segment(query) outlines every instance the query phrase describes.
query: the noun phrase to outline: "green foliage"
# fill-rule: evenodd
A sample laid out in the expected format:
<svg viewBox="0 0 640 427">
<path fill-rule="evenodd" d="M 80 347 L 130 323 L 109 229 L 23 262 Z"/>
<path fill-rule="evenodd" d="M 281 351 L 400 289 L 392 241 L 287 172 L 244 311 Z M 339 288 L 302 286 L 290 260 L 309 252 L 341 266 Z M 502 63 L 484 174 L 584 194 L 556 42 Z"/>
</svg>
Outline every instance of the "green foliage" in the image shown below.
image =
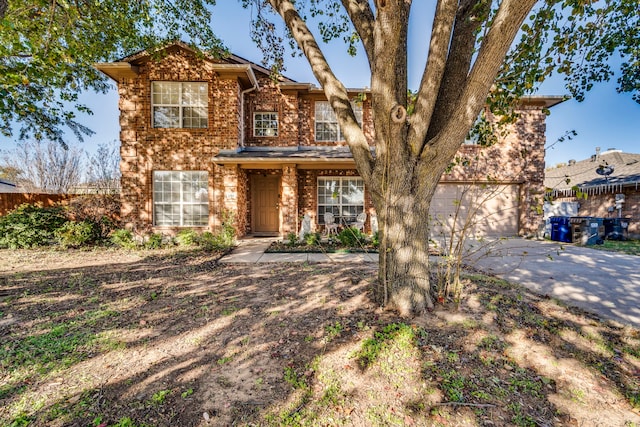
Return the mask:
<svg viewBox="0 0 640 427">
<path fill-rule="evenodd" d="M 137 246 L 135 242 L 133 237 L 133 233 L 129 230 L 125 229 L 118 229 L 113 232 L 110 238 L 111 242 L 115 245 L 127 249 L 133 249 Z"/>
<path fill-rule="evenodd" d="M 359 364 L 363 368 L 369 368 L 377 359 L 381 352 L 389 347 L 392 341 L 401 338 L 405 341 L 415 341 L 417 338 L 415 331 L 411 326 L 403 323 L 392 323 L 384 327 L 381 331 L 375 332 L 373 337 L 365 340 L 362 344 L 360 350 L 354 353 L 353 357 L 356 358 Z"/>
<path fill-rule="evenodd" d="M 354 227 L 347 227 L 340 232 L 337 237 L 340 242 L 344 245 L 350 247 L 358 247 L 364 245 L 366 240 L 366 236 L 358 229 Z"/>
<path fill-rule="evenodd" d="M 156 405 L 161 405 L 165 402 L 168 395 L 171 394 L 171 390 L 162 390 L 153 394 L 151 398 L 151 402 Z"/>
<path fill-rule="evenodd" d="M 219 232 L 219 237 L 221 240 L 222 247 L 227 248 L 233 246 L 234 242 L 235 242 L 236 230 L 234 225 L 235 221 L 235 217 L 233 212 L 228 211 L 224 211 L 222 215 L 222 229 L 220 233 Z"/>
<path fill-rule="evenodd" d="M 148 238 L 144 245 L 146 249 L 159 249 L 163 247 L 163 235 L 160 233 L 153 233 L 148 236 Z"/>
<path fill-rule="evenodd" d="M 177 234 L 175 238 L 176 242 L 179 246 L 184 246 L 189 247 L 198 245 L 200 236 L 195 230 L 191 229 L 181 229 Z"/>
<path fill-rule="evenodd" d="M 177 3 L 167 0 L 134 1 L 126 0 L 114 0 L 107 2 L 60 2 L 15 0 L 9 2 L 6 12 L 0 15 L 0 133 L 10 136 L 15 123 L 21 126 L 18 138 L 25 139 L 30 137 L 55 141 L 64 145 L 64 127 L 71 129 L 81 140 L 83 134 L 92 134 L 90 130 L 78 122 L 72 109 L 82 112 L 89 112 L 88 108 L 79 102 L 79 94 L 85 89 L 106 93 L 110 86 L 92 64 L 98 62 L 111 61 L 144 48 L 150 49 L 170 40 L 186 39 L 205 49 L 217 52 L 221 50 L 221 43 L 214 35 L 210 25 L 211 13 L 207 6 L 215 4 L 215 0 L 197 0 Z"/>
<path fill-rule="evenodd" d="M 100 231 L 97 225 L 90 221 L 82 221 L 78 222 L 68 221 L 61 227 L 55 230 L 54 234 L 56 239 L 63 248 L 75 248 L 96 242 L 100 236 Z"/>
<path fill-rule="evenodd" d="M 299 389 L 306 390 L 310 386 L 306 382 L 303 376 L 298 375 L 294 368 L 288 366 L 284 368 L 284 380 L 288 383 L 295 389 Z"/>
<path fill-rule="evenodd" d="M 318 231 L 314 233 L 308 233 L 304 235 L 304 240 L 306 244 L 310 246 L 314 246 L 319 244 L 321 240 L 321 235 Z"/>
<path fill-rule="evenodd" d="M 379 248 L 380 242 L 380 238 L 379 231 L 377 231 L 372 235 L 371 240 L 371 242 L 374 248 Z"/>
<path fill-rule="evenodd" d="M 298 236 L 296 233 L 292 232 L 291 232 L 286 235 L 287 244 L 292 247 L 296 245 L 298 242 Z"/>
<path fill-rule="evenodd" d="M 58 206 L 52 207 L 42 207 L 35 205 L 24 204 L 13 211 L 4 216 L 0 217 L 0 247 L 15 249 L 20 248 L 29 248 L 46 245 L 52 243 L 55 231 L 67 221 L 62 208 Z"/>
</svg>

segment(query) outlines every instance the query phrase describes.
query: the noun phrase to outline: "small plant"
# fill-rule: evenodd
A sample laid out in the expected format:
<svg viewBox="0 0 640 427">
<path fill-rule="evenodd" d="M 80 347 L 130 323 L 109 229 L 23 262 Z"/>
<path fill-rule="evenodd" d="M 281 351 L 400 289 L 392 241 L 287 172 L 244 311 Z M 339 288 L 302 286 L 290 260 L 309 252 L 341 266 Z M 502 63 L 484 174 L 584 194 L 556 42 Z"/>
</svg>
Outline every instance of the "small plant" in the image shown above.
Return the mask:
<svg viewBox="0 0 640 427">
<path fill-rule="evenodd" d="M 314 246 L 319 244 L 321 240 L 321 234 L 317 232 L 313 233 L 308 233 L 304 235 L 304 240 L 306 244 L 310 246 Z"/>
<path fill-rule="evenodd" d="M 350 247 L 357 247 L 361 246 L 365 244 L 366 238 L 364 234 L 358 229 L 354 227 L 347 227 L 340 232 L 337 237 L 340 242 L 344 245 Z"/>
<path fill-rule="evenodd" d="M 371 243 L 374 248 L 379 248 L 380 242 L 379 230 L 372 234 L 371 241 Z"/>
<path fill-rule="evenodd" d="M 291 247 L 295 246 L 298 242 L 298 235 L 295 233 L 291 232 L 286 235 L 287 244 Z"/>
<path fill-rule="evenodd" d="M 288 383 L 295 389 L 299 389 L 306 390 L 308 387 L 308 385 L 302 377 L 298 375 L 294 368 L 288 366 L 284 368 L 284 380 Z"/>
<path fill-rule="evenodd" d="M 133 233 L 129 230 L 125 229 L 118 229 L 113 232 L 110 238 L 111 242 L 115 245 L 127 249 L 133 249 L 137 246 L 135 242 L 133 237 Z"/>
<path fill-rule="evenodd" d="M 336 321 L 334 325 L 329 325 L 325 327 L 325 330 L 327 334 L 326 339 L 327 342 L 329 342 L 336 338 L 344 330 L 344 326 L 338 321 Z"/>
<path fill-rule="evenodd" d="M 183 229 L 178 232 L 175 238 L 177 245 L 182 246 L 189 247 L 198 245 L 200 237 L 196 231 L 192 229 Z"/>
<path fill-rule="evenodd" d="M 65 248 L 75 248 L 94 243 L 99 239 L 100 232 L 95 223 L 86 220 L 79 222 L 68 221 L 54 232 L 55 237 L 61 246 Z"/>
<path fill-rule="evenodd" d="M 148 238 L 144 245 L 146 249 L 158 249 L 162 248 L 163 244 L 163 235 L 159 233 L 152 233 Z"/>
<path fill-rule="evenodd" d="M 194 392 L 193 388 L 190 388 L 181 393 L 181 398 L 184 399 L 185 399 L 191 396 Z"/>
<path fill-rule="evenodd" d="M 167 397 L 171 392 L 171 390 L 162 390 L 153 394 L 151 398 L 151 402 L 156 405 L 161 405 L 165 402 Z"/>
</svg>

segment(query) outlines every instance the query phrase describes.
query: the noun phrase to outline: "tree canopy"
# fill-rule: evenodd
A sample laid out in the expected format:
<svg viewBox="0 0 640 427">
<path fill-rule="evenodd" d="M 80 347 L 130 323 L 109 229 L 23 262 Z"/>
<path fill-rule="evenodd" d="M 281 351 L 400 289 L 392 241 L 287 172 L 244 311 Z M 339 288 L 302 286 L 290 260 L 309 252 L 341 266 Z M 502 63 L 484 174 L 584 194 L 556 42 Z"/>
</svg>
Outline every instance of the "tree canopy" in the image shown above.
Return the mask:
<svg viewBox="0 0 640 427">
<path fill-rule="evenodd" d="M 64 144 L 64 131 L 70 129 L 80 139 L 92 131 L 76 120 L 76 111 L 90 113 L 87 107 L 78 102 L 79 92 L 90 90 L 104 92 L 110 87 L 105 79 L 92 65 L 100 61 L 111 61 L 141 49 L 152 48 L 168 40 L 187 37 L 201 48 L 212 50 L 222 48 L 211 27 L 209 6 L 215 5 L 215 0 L 158 0 L 140 1 L 118 0 L 14 0 L 8 1 L 0 0 L 0 131 L 5 135 L 20 138 L 48 139 Z M 14 129 L 19 129 L 18 135 L 13 135 Z"/>
</svg>

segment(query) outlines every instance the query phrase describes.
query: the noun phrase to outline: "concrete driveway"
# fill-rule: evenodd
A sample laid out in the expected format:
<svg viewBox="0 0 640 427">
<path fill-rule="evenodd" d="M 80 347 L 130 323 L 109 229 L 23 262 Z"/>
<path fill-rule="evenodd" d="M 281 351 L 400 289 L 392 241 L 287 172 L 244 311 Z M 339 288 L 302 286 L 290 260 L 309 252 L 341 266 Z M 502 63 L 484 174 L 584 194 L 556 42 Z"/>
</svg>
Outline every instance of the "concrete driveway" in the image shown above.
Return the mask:
<svg viewBox="0 0 640 427">
<path fill-rule="evenodd" d="M 640 328 L 640 257 L 598 250 L 555 242 L 518 239 L 510 239 L 498 242 L 491 248 L 489 253 L 476 257 L 475 263 L 478 268 L 512 282 L 521 284 L 538 293 L 548 295 L 570 304 L 598 314 L 602 317 Z"/>
</svg>

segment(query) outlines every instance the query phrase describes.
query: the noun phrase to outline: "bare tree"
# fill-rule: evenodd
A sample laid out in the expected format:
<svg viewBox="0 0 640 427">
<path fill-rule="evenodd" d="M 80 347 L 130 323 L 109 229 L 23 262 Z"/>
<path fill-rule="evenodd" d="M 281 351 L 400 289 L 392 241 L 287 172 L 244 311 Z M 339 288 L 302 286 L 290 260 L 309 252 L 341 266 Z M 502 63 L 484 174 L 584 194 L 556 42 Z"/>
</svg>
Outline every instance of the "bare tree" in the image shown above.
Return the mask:
<svg viewBox="0 0 640 427">
<path fill-rule="evenodd" d="M 18 182 L 29 192 L 67 193 L 73 187 L 80 183 L 82 174 L 82 165 L 83 150 L 77 147 L 69 146 L 65 149 L 58 142 L 39 142 L 27 141 L 21 143 L 13 150 L 6 152 L 4 157 L 5 167 L 11 167 L 21 172 L 17 177 Z"/>
<path fill-rule="evenodd" d="M 116 140 L 109 143 L 100 144 L 94 154 L 87 156 L 88 163 L 87 174 L 87 183 L 91 185 L 99 194 L 105 194 L 118 193 L 120 189 L 120 157 L 119 144 Z"/>
</svg>

